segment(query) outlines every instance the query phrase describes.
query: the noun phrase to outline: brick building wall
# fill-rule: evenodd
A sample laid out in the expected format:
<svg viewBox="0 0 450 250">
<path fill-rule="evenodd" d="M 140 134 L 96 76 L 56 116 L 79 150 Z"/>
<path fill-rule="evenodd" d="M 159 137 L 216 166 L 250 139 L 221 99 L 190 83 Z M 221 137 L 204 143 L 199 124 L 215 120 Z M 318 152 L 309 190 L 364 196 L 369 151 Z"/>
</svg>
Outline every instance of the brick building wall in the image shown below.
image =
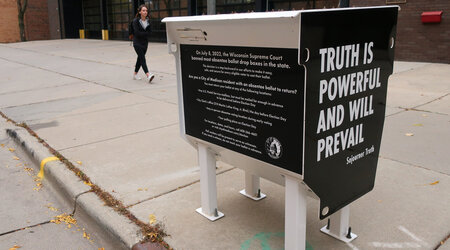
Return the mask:
<svg viewBox="0 0 450 250">
<path fill-rule="evenodd" d="M 47 0 L 29 0 L 26 12 L 25 13 L 25 36 L 27 40 L 41 40 L 50 39 Z M 18 22 L 18 12 L 16 0 L 0 0 L 0 42 L 20 42 L 20 32 Z"/>
<path fill-rule="evenodd" d="M 15 42 L 20 41 L 20 33 L 18 23 L 18 14 L 16 0 L 0 0 L 0 42 Z"/>
<path fill-rule="evenodd" d="M 26 37 L 28 41 L 37 40 L 45 40 L 50 39 L 49 23 L 48 10 L 47 0 L 28 0 L 28 5 L 25 16 L 25 23 Z"/>
<path fill-rule="evenodd" d="M 450 63 L 450 0 L 406 0 L 406 3 L 397 4 L 401 7 L 398 18 L 397 35 L 395 58 L 396 60 L 434 62 L 443 63 Z M 425 24 L 421 23 L 421 14 L 426 11 L 443 11 L 442 19 L 441 23 Z M 386 5 L 386 0 L 350 0 L 350 5 L 355 7 L 366 6 L 373 6 Z"/>
</svg>

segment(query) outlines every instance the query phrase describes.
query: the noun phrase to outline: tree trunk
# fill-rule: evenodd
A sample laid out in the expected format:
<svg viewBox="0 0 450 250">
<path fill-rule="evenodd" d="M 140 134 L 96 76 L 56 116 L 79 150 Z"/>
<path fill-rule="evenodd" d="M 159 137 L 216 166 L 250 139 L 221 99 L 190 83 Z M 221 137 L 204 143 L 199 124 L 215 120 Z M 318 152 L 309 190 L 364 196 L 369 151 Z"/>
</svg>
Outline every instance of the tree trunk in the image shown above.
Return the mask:
<svg viewBox="0 0 450 250">
<path fill-rule="evenodd" d="M 23 5 L 21 1 L 22 0 L 17 0 L 18 14 L 18 21 L 20 33 L 20 37 L 21 41 L 26 41 L 25 30 L 24 19 L 25 13 L 27 6 L 27 1 L 29 0 L 23 0 Z"/>
<path fill-rule="evenodd" d="M 25 33 L 24 20 L 24 15 L 21 13 L 19 13 L 18 17 L 19 21 L 20 37 L 21 41 L 26 41 Z"/>
</svg>

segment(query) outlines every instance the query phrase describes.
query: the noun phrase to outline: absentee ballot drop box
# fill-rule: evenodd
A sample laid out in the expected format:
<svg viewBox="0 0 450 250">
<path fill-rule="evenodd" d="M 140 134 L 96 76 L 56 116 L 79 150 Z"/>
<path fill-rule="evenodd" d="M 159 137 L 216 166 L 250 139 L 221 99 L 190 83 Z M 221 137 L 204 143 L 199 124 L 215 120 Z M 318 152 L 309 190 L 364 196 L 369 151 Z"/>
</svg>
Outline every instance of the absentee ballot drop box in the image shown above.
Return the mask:
<svg viewBox="0 0 450 250">
<path fill-rule="evenodd" d="M 320 230 L 347 243 L 356 237 L 349 226 L 349 204 L 370 191 L 374 184 L 385 113 L 388 76 L 392 75 L 398 6 L 383 7 L 332 9 L 278 12 L 235 14 L 165 18 L 169 51 L 175 56 L 178 86 L 180 129 L 182 137 L 198 150 L 200 170 L 201 207 L 196 211 L 213 221 L 223 216 L 217 207 L 215 166 L 216 159 L 245 170 L 245 188 L 240 192 L 256 201 L 265 197 L 259 188 L 260 177 L 285 186 L 285 249 L 304 249 L 306 225 L 306 195 L 320 199 L 319 219 L 329 218 L 327 226 Z"/>
</svg>

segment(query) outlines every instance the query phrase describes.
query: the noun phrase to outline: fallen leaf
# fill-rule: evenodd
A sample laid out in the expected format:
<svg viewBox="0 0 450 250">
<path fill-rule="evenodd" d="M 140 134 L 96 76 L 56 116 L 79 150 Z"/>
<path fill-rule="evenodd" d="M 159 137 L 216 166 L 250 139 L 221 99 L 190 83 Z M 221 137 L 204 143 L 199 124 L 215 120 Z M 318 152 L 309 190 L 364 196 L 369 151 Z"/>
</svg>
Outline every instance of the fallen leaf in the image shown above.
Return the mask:
<svg viewBox="0 0 450 250">
<path fill-rule="evenodd" d="M 15 245 L 13 247 L 8 250 L 15 250 L 19 248 L 21 248 L 21 246 Z"/>
<path fill-rule="evenodd" d="M 423 117 L 427 117 L 429 115 L 425 114 L 422 114 Z"/>
<path fill-rule="evenodd" d="M 88 182 L 84 181 L 84 184 L 90 186 L 94 185 L 90 182 Z"/>
<path fill-rule="evenodd" d="M 158 234 L 157 236 L 157 233 L 153 232 L 149 233 L 148 232 L 147 237 L 149 237 L 150 238 L 153 243 L 157 238 Z"/>
<path fill-rule="evenodd" d="M 149 221 L 150 225 L 154 225 L 152 224 L 156 223 L 156 218 L 154 214 L 150 214 L 149 217 Z"/>
<path fill-rule="evenodd" d="M 82 162 L 80 161 L 76 161 L 77 164 L 82 165 Z"/>
<path fill-rule="evenodd" d="M 51 223 L 60 224 L 63 222 L 65 222 L 68 228 L 71 228 L 72 226 L 77 224 L 77 220 L 70 215 L 68 215 L 65 213 L 62 214 L 54 217 L 55 219 L 50 221 Z"/>
<path fill-rule="evenodd" d="M 34 187 L 33 190 L 38 191 L 42 188 L 42 183 L 41 182 L 37 182 L 36 185 L 35 189 Z"/>
<path fill-rule="evenodd" d="M 138 188 L 138 191 L 143 191 L 143 189 L 142 188 Z"/>
<path fill-rule="evenodd" d="M 34 170 L 34 169 L 26 167 L 23 169 L 28 172 L 33 172 Z"/>
<path fill-rule="evenodd" d="M 85 238 L 89 240 L 90 240 L 90 235 L 85 232 L 83 232 L 83 238 Z"/>
<path fill-rule="evenodd" d="M 428 184 L 431 185 L 435 185 L 439 183 L 441 181 L 435 181 L 435 182 Z"/>
<path fill-rule="evenodd" d="M 1 147 L 4 147 L 6 145 L 4 144 L 0 144 Z"/>
<path fill-rule="evenodd" d="M 414 136 L 414 134 L 412 133 L 407 133 L 404 135 L 409 136 Z"/>
<path fill-rule="evenodd" d="M 9 148 L 7 149 L 11 152 L 14 152 L 16 150 L 13 148 Z"/>
<path fill-rule="evenodd" d="M 51 206 L 51 204 L 48 204 L 46 207 L 51 210 L 54 211 L 58 211 L 58 209 Z"/>
<path fill-rule="evenodd" d="M 15 156 L 12 158 L 15 160 L 19 160 L 21 159 Z"/>
<path fill-rule="evenodd" d="M 413 126 L 420 127 L 424 126 L 423 125 L 423 124 L 418 123 L 420 124 L 413 124 Z"/>
<path fill-rule="evenodd" d="M 101 247 L 103 248 L 98 248 L 98 250 L 105 250 L 105 248 Z"/>
</svg>

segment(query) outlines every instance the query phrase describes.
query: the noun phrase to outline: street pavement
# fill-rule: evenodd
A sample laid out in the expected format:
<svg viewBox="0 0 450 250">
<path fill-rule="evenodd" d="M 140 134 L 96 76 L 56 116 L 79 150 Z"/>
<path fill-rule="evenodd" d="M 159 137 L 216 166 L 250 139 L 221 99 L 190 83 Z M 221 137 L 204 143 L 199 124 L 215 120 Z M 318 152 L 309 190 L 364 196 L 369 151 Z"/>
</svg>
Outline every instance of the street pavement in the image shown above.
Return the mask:
<svg viewBox="0 0 450 250">
<path fill-rule="evenodd" d="M 268 198 L 257 202 L 238 194 L 244 186 L 244 172 L 219 161 L 217 170 L 218 206 L 225 217 L 212 223 L 194 211 L 200 206 L 199 170 L 196 150 L 179 137 L 176 77 L 174 59 L 168 52 L 166 44 L 150 43 L 147 55 L 149 69 L 157 75 L 152 84 L 131 79 L 136 55 L 129 42 L 117 41 L 83 40 L 65 40 L 38 41 L 0 45 L 0 111 L 18 123 L 25 122 L 44 140 L 82 170 L 96 184 L 124 203 L 133 214 L 143 221 L 148 221 L 151 214 L 164 225 L 169 236 L 165 239 L 174 249 L 282 249 L 284 237 L 284 187 L 262 179 L 261 188 Z M 306 237 L 308 249 L 434 249 L 450 232 L 450 153 L 450 65 L 412 62 L 396 62 L 389 82 L 387 108 L 375 189 L 352 204 L 350 216 L 352 231 L 358 235 L 357 239 L 347 245 L 318 231 L 327 223 L 318 219 L 318 201 L 308 198 L 307 229 Z M 450 249 L 450 242 L 446 241 L 439 249 Z"/>
<path fill-rule="evenodd" d="M 0 249 L 44 249 L 95 249 L 112 247 L 108 240 L 103 239 L 101 234 L 82 219 L 74 211 L 74 207 L 56 194 L 54 189 L 43 180 L 37 179 L 39 168 L 34 165 L 33 161 L 29 159 L 27 154 L 21 150 L 11 138 L 2 130 L 0 134 L 0 182 L 2 187 L 0 191 Z"/>
</svg>

